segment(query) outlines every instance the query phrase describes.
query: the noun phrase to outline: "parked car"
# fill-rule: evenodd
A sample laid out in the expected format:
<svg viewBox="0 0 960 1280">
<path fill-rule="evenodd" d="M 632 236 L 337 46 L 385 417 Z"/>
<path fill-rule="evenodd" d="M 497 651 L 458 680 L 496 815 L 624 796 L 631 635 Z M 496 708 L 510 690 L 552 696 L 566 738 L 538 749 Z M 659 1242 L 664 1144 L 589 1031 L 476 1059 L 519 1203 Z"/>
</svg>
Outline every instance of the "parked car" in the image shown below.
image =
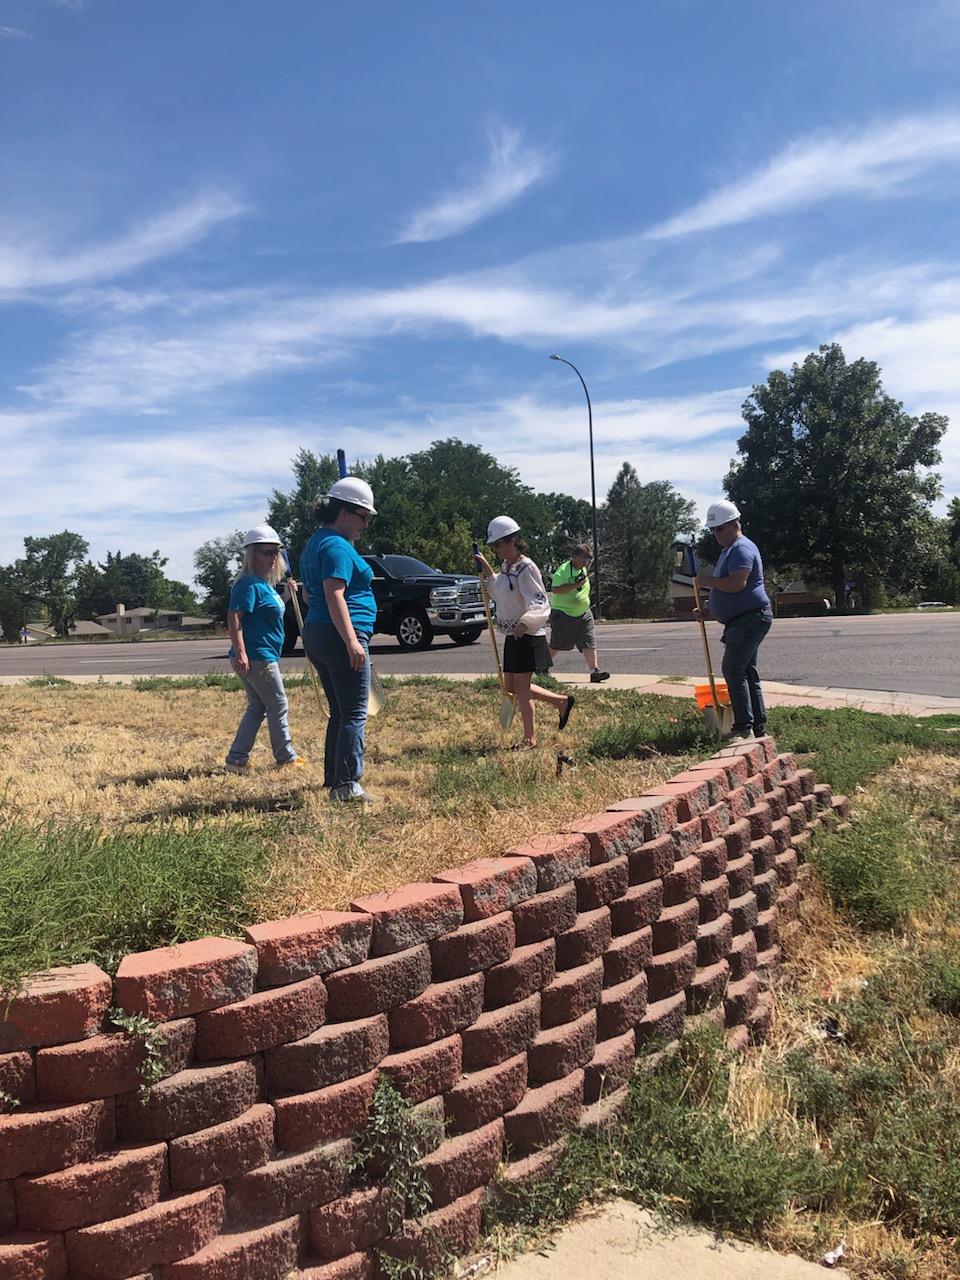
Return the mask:
<svg viewBox="0 0 960 1280">
<path fill-rule="evenodd" d="M 364 556 L 374 571 L 372 587 L 377 606 L 376 633 L 395 635 L 403 649 L 411 652 L 428 648 L 437 634 L 448 634 L 456 645 L 464 645 L 476 641 L 485 629 L 486 621 L 479 581 L 476 576 L 443 574 L 413 557 L 397 554 Z M 285 639 L 282 654 L 287 657 L 294 652 L 298 636 L 297 624 L 292 605 L 288 604 L 285 615 Z M 306 603 L 300 595 L 302 611 L 306 614 Z"/>
<path fill-rule="evenodd" d="M 939 601 L 920 601 L 917 606 L 917 610 L 938 609 L 950 608 L 951 606 L 945 602 Z"/>
</svg>

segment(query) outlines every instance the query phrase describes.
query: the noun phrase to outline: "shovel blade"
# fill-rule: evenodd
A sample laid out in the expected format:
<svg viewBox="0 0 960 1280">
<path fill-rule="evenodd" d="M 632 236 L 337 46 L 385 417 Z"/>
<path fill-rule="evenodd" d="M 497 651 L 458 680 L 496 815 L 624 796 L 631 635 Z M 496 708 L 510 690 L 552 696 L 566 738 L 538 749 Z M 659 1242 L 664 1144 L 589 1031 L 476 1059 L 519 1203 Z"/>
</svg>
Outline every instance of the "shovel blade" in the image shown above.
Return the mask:
<svg viewBox="0 0 960 1280">
<path fill-rule="evenodd" d="M 514 698 L 507 694 L 503 694 L 501 700 L 499 716 L 500 727 L 504 731 L 509 730 L 513 721 L 516 708 L 516 702 Z"/>
<path fill-rule="evenodd" d="M 704 723 L 709 732 L 719 739 L 733 729 L 733 711 L 731 706 L 721 704 L 719 717 L 716 708 L 712 705 L 706 706 L 703 710 Z"/>
<path fill-rule="evenodd" d="M 384 699 L 384 695 L 380 681 L 376 671 L 371 664 L 367 714 L 374 717 L 382 708 Z"/>
</svg>

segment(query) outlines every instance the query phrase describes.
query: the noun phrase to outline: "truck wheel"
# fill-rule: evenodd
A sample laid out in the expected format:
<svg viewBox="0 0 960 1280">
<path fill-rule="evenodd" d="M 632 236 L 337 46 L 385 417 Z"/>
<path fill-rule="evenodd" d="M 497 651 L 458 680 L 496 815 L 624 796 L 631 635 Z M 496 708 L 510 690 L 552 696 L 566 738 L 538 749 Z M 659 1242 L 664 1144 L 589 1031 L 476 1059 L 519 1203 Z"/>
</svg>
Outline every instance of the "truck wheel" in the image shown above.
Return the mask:
<svg viewBox="0 0 960 1280">
<path fill-rule="evenodd" d="M 418 651 L 429 647 L 432 643 L 434 634 L 433 629 L 424 612 L 418 609 L 409 609 L 399 614 L 396 625 L 396 636 L 402 648 L 408 651 Z"/>
<path fill-rule="evenodd" d="M 449 633 L 451 638 L 456 645 L 466 645 L 475 642 L 483 632 L 483 627 L 479 628 L 464 628 L 453 631 Z"/>
</svg>

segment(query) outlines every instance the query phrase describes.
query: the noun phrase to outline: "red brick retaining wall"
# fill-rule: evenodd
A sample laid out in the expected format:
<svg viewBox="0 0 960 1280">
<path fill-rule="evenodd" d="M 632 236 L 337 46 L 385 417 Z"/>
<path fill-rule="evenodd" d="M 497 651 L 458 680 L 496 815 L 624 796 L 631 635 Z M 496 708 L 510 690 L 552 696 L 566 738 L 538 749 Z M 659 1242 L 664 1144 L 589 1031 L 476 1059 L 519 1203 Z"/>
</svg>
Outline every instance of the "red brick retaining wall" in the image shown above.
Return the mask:
<svg viewBox="0 0 960 1280">
<path fill-rule="evenodd" d="M 0 1023 L 0 1091 L 22 1103 L 0 1117 L 0 1280 L 281 1280 L 367 1280 L 376 1274 L 375 1248 L 405 1259 L 467 1252 L 477 1238 L 484 1190 L 503 1161 L 507 1178 L 521 1181 L 555 1166 L 567 1127 L 599 1125 L 617 1107 L 637 1055 L 706 1018 L 723 1025 L 736 1047 L 763 1037 L 772 1012 L 768 986 L 780 966 L 780 935 L 799 918 L 798 868 L 813 829 L 846 806 L 767 739 L 726 750 L 660 786 L 493 858 L 451 869 L 433 880 L 354 902 L 350 913 L 326 912 L 250 927 L 243 942 L 209 939 L 124 958 L 114 981 L 92 964 L 57 970 L 31 978 Z M 445 1126 L 446 1136 L 422 1162 L 433 1191 L 433 1208 L 423 1221 L 389 1233 L 384 1188 L 351 1189 L 343 1158 L 366 1116 L 380 1071 Z M 112 1005 L 163 1023 L 166 1076 L 140 1099 L 141 1046 L 105 1020 Z"/>
</svg>

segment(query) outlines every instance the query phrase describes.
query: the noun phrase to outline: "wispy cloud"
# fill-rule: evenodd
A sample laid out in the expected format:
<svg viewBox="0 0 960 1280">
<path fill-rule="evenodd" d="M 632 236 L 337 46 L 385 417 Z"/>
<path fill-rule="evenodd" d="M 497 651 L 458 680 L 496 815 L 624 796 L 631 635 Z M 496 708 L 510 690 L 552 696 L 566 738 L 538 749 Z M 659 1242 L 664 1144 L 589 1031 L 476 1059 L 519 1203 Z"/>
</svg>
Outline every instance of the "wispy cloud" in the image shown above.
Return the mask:
<svg viewBox="0 0 960 1280">
<path fill-rule="evenodd" d="M 798 209 L 832 198 L 855 194 L 881 199 L 909 193 L 906 184 L 921 171 L 940 162 L 960 157 L 960 114 L 943 114 L 926 117 L 912 116 L 854 134 L 812 137 L 794 143 L 762 168 L 742 180 L 723 187 L 689 209 L 649 230 L 649 239 L 662 239 L 719 228 Z"/>
<path fill-rule="evenodd" d="M 32 38 L 28 32 L 22 29 L 3 25 L 0 28 L 0 39 L 30 39 Z"/>
<path fill-rule="evenodd" d="M 460 189 L 443 195 L 428 207 L 414 214 L 396 238 L 395 243 L 436 241 L 458 234 L 479 221 L 504 209 L 549 174 L 553 166 L 552 157 L 542 149 L 524 146 L 522 133 L 518 130 L 504 127 L 491 134 L 489 140 L 489 154 L 484 172 L 467 179 Z"/>
<path fill-rule="evenodd" d="M 199 196 L 175 209 L 145 222 L 124 235 L 102 244 L 59 252 L 33 242 L 23 231 L 0 227 L 0 291 L 18 292 L 115 278 L 150 261 L 185 249 L 205 236 L 217 225 L 240 214 L 244 207 L 228 193 L 213 191 Z"/>
</svg>

